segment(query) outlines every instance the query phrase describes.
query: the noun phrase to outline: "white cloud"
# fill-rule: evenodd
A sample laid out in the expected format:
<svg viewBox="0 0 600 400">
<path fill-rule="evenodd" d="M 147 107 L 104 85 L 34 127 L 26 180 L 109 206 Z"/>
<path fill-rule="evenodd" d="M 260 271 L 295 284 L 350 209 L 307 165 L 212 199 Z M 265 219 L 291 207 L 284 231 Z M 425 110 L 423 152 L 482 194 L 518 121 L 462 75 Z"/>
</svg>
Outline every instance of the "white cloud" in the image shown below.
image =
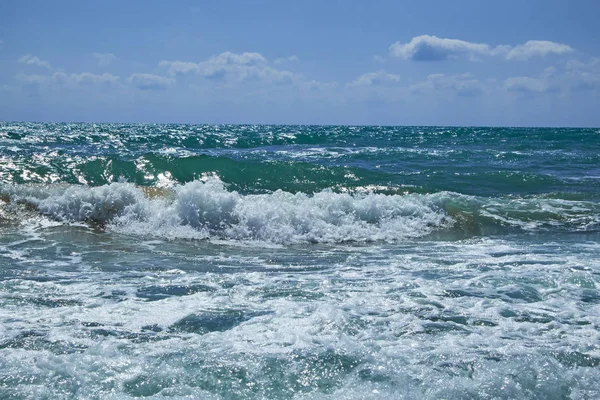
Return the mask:
<svg viewBox="0 0 600 400">
<path fill-rule="evenodd" d="M 541 93 L 549 91 L 550 87 L 547 80 L 542 78 L 522 77 L 509 77 L 504 82 L 504 86 L 506 90 L 514 92 L 524 92 Z"/>
<path fill-rule="evenodd" d="M 61 80 L 64 82 L 71 83 L 79 85 L 111 85 L 115 84 L 119 82 L 120 78 L 119 76 L 115 76 L 107 73 L 101 74 L 97 74 L 86 72 L 76 74 L 72 74 L 68 75 L 64 73 L 55 73 L 53 76 L 54 80 L 58 82 Z"/>
<path fill-rule="evenodd" d="M 179 61 L 168 61 L 164 60 L 159 63 L 159 66 L 167 69 L 167 73 L 171 76 L 182 75 L 193 73 L 199 74 L 209 80 L 223 84 L 230 84 L 243 81 L 260 81 L 264 83 L 268 83 L 280 85 L 297 83 L 303 80 L 302 76 L 293 72 L 279 69 L 270 66 L 267 59 L 259 53 L 253 52 L 247 52 L 238 54 L 230 52 L 225 52 L 198 63 Z"/>
<path fill-rule="evenodd" d="M 382 70 L 378 71 L 364 74 L 360 76 L 356 79 L 347 85 L 351 87 L 364 86 L 389 86 L 397 84 L 400 80 L 400 77 L 397 75 L 388 73 Z"/>
<path fill-rule="evenodd" d="M 28 54 L 29 55 L 22 56 L 18 61 L 23 64 L 42 67 L 50 70 L 52 67 L 50 63 L 46 61 L 40 60 L 37 56 L 33 56 Z"/>
<path fill-rule="evenodd" d="M 254 52 L 246 52 L 239 54 L 234 53 L 227 51 L 209 59 L 210 63 L 222 65 L 247 65 L 249 66 L 266 63 L 267 61 L 260 53 Z"/>
<path fill-rule="evenodd" d="M 454 39 L 439 38 L 435 36 L 425 35 L 421 36 L 413 37 L 410 42 L 404 44 L 397 42 L 391 45 L 389 49 L 392 56 L 417 61 L 439 61 L 451 58 L 456 58 L 460 56 L 464 56 L 471 57 L 475 55 L 487 55 L 493 52 L 487 44 L 475 43 Z"/>
<path fill-rule="evenodd" d="M 29 75 L 27 74 L 17 74 L 16 77 L 17 80 L 26 84 L 35 85 L 43 84 L 52 80 L 52 77 L 50 76 L 34 74 Z"/>
<path fill-rule="evenodd" d="M 206 78 L 217 81 L 228 81 L 235 80 L 239 81 L 256 78 L 267 78 L 272 77 L 276 78 L 282 72 L 289 77 L 289 73 L 285 74 L 285 71 L 280 71 L 267 66 L 267 61 L 260 53 L 247 53 L 237 54 L 229 52 L 225 52 L 199 63 L 199 71 Z"/>
<path fill-rule="evenodd" d="M 164 60 L 159 63 L 159 67 L 167 68 L 167 73 L 172 76 L 180 75 L 184 75 L 193 72 L 197 72 L 200 70 L 200 66 L 198 64 L 190 62 L 174 61 L 168 61 Z"/>
<path fill-rule="evenodd" d="M 212 57 L 207 60 L 197 63 L 181 61 L 168 61 L 164 60 L 159 63 L 160 67 L 167 68 L 167 73 L 172 76 L 189 74 L 190 73 L 198 73 L 203 75 L 207 78 L 217 80 L 234 77 L 242 80 L 249 76 L 259 74 L 266 68 L 267 61 L 260 53 L 252 52 L 248 52 L 237 54 L 228 51 Z"/>
<path fill-rule="evenodd" d="M 51 75 L 34 75 L 18 74 L 16 77 L 18 80 L 27 84 L 52 84 L 50 83 L 65 85 L 108 85 L 108 86 L 117 84 L 120 80 L 120 76 L 115 76 L 107 73 L 103 74 L 97 74 L 86 72 L 75 74 L 67 74 L 63 72 L 58 72 Z"/>
<path fill-rule="evenodd" d="M 558 92 L 575 91 L 585 89 L 593 89 L 600 88 L 600 67 L 594 72 L 594 62 L 586 64 L 578 62 L 571 61 L 566 64 L 566 69 L 557 70 L 555 67 L 546 68 L 541 75 L 534 77 L 521 76 L 517 77 L 510 77 L 504 80 L 504 87 L 507 91 L 525 93 L 539 93 Z"/>
<path fill-rule="evenodd" d="M 385 62 L 385 58 L 381 56 L 377 55 L 375 55 L 374 57 L 373 55 L 373 60 L 379 63 L 383 63 Z"/>
<path fill-rule="evenodd" d="M 413 92 L 420 93 L 448 91 L 453 92 L 461 96 L 478 96 L 484 93 L 486 89 L 484 84 L 474 78 L 469 74 L 450 75 L 440 74 L 433 74 L 428 76 L 425 81 L 412 86 L 410 88 Z"/>
<path fill-rule="evenodd" d="M 276 64 L 280 64 L 285 63 L 295 62 L 299 61 L 299 58 L 297 56 L 293 55 L 288 57 L 283 58 L 279 58 L 275 59 L 274 63 Z"/>
<path fill-rule="evenodd" d="M 98 65 L 102 67 L 105 67 L 112 63 L 116 58 L 116 56 L 112 53 L 93 53 L 92 55 L 96 60 L 97 58 Z"/>
<path fill-rule="evenodd" d="M 528 59 L 535 56 L 545 56 L 551 54 L 561 55 L 572 52 L 575 50 L 568 45 L 547 41 L 530 40 L 524 44 L 516 46 L 509 51 L 507 55 L 507 59 Z"/>
<path fill-rule="evenodd" d="M 134 73 L 128 78 L 128 82 L 138 89 L 145 90 L 164 90 L 170 87 L 175 83 L 175 79 L 151 74 L 141 73 Z"/>
<path fill-rule="evenodd" d="M 594 58 L 586 63 L 575 60 L 569 61 L 566 65 L 566 70 L 565 75 L 569 82 L 571 82 L 571 87 L 574 89 L 600 89 L 600 58 Z"/>
<path fill-rule="evenodd" d="M 487 44 L 470 42 L 457 39 L 440 38 L 435 36 L 423 35 L 412 38 L 408 43 L 396 42 L 390 46 L 389 51 L 392 56 L 415 61 L 440 61 L 448 59 L 465 58 L 472 60 L 476 60 L 484 56 L 501 56 L 507 59 L 525 60 L 537 56 L 541 57 L 553 54 L 561 55 L 575 51 L 570 46 L 550 41 L 531 40 L 523 44 L 515 46 L 501 45 L 493 47 Z"/>
</svg>

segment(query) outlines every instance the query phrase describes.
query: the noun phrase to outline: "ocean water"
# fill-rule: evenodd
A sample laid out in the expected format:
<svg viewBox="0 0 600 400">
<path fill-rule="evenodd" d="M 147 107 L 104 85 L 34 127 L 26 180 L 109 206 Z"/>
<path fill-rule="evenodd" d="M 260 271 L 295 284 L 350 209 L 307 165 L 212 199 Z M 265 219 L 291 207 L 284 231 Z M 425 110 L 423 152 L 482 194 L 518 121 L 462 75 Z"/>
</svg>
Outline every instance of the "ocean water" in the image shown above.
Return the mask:
<svg viewBox="0 0 600 400">
<path fill-rule="evenodd" d="M 235 126 L 0 123 L 0 399 L 193 399 L 600 399 L 600 129 L 293 126 Z"/>
</svg>

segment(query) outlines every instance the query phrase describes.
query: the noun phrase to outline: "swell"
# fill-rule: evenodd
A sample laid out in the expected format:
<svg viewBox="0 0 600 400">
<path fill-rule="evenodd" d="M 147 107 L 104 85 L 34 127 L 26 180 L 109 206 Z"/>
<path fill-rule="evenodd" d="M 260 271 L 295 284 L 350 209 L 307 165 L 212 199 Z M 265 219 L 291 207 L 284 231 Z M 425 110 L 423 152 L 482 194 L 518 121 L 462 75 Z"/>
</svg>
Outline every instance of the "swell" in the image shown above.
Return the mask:
<svg viewBox="0 0 600 400">
<path fill-rule="evenodd" d="M 115 183 L 94 187 L 82 185 L 0 185 L 0 196 L 6 204 L 2 208 L 5 220 L 23 218 L 23 207 L 62 223 L 84 222 L 109 231 L 142 236 L 156 236 L 173 239 L 200 239 L 267 242 L 280 244 L 396 241 L 440 235 L 451 238 L 461 238 L 482 235 L 502 235 L 517 232 L 597 232 L 600 227 L 600 206 L 596 202 L 540 196 L 521 198 L 502 197 L 494 198 L 462 195 L 454 192 L 441 192 L 426 194 L 338 193 L 326 190 L 312 194 L 278 191 L 262 194 L 242 194 L 228 187 L 215 176 L 202 181 L 197 180 L 168 189 L 160 188 L 141 188 L 129 183 Z"/>
<path fill-rule="evenodd" d="M 142 186 L 171 186 L 176 183 L 182 184 L 211 175 L 217 175 L 235 190 L 249 193 L 282 190 L 294 192 L 314 192 L 329 188 L 347 188 L 388 183 L 390 179 L 388 174 L 355 167 L 343 166 L 328 166 L 292 160 L 261 161 L 228 158 L 223 156 L 199 155 L 179 157 L 150 153 L 134 159 L 127 159 L 120 156 L 96 157 L 89 158 L 60 155 L 49 158 L 29 157 L 19 160 L 8 161 L 0 166 L 0 178 L 3 182 L 16 184 L 33 183 L 53 183 L 84 184 L 92 186 L 99 186 L 119 181 L 126 181 Z"/>
<path fill-rule="evenodd" d="M 94 156 L 74 155 L 63 152 L 55 152 L 14 157 L 0 157 L 0 182 L 20 184 L 29 183 L 61 183 L 99 186 L 120 181 L 126 181 L 142 186 L 159 186 L 166 187 L 189 182 L 216 174 L 233 189 L 245 193 L 263 193 L 281 190 L 292 192 L 314 193 L 329 188 L 335 191 L 347 191 L 362 190 L 366 187 L 386 194 L 403 193 L 431 193 L 439 191 L 451 191 L 484 196 L 541 194 L 558 192 L 581 193 L 597 198 L 600 191 L 600 180 L 591 176 L 579 177 L 583 172 L 573 171 L 570 175 L 563 171 L 563 177 L 549 171 L 532 168 L 519 169 L 521 166 L 497 166 L 484 163 L 465 163 L 403 157 L 396 155 L 392 158 L 382 157 L 378 160 L 365 159 L 363 153 L 338 159 L 328 159 L 326 154 L 314 158 L 298 156 L 298 152 L 288 151 L 283 154 L 265 153 L 252 154 L 240 153 L 224 155 L 176 155 L 149 153 L 136 157 L 121 155 Z"/>
<path fill-rule="evenodd" d="M 446 127 L 348 126 L 274 125 L 197 125 L 175 124 L 107 124 L 65 123 L 16 123 L 0 122 L 0 142 L 51 145 L 62 145 L 71 146 L 100 144 L 115 148 L 125 148 L 133 146 L 144 147 L 151 152 L 153 147 L 182 147 L 192 149 L 237 148 L 241 149 L 266 146 L 313 145 L 321 144 L 390 147 L 405 146 L 446 148 L 450 147 L 491 148 L 505 147 L 508 142 L 513 150 L 563 150 L 575 147 L 594 150 L 600 146 L 597 129 L 539 128 Z"/>
</svg>

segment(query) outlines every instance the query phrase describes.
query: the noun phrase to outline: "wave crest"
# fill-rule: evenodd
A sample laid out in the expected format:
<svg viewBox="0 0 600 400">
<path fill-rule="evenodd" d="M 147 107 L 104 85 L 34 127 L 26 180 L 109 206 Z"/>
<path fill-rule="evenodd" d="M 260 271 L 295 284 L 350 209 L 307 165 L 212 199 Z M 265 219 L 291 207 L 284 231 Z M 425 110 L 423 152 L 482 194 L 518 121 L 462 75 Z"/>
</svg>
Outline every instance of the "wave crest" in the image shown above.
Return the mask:
<svg viewBox="0 0 600 400">
<path fill-rule="evenodd" d="M 523 198 L 490 198 L 470 196 L 449 192 L 426 194 L 339 193 L 327 190 L 310 195 L 302 193 L 292 193 L 279 190 L 268 194 L 243 194 L 229 190 L 218 177 L 208 177 L 202 181 L 197 180 L 169 189 L 136 186 L 130 183 L 114 183 L 97 187 L 74 185 L 6 185 L 0 188 L 0 194 L 13 205 L 21 203 L 57 221 L 90 223 L 109 230 L 128 234 L 169 238 L 210 239 L 244 241 L 260 241 L 280 244 L 395 241 L 438 233 L 458 238 L 523 231 L 597 231 L 600 224 L 600 206 L 594 202 L 541 197 Z"/>
<path fill-rule="evenodd" d="M 205 238 L 264 241 L 278 243 L 326 242 L 396 240 L 424 235 L 451 222 L 446 213 L 422 196 L 417 195 L 349 194 L 324 191 L 311 195 L 278 191 L 270 194 L 244 195 L 228 190 L 218 178 L 210 177 L 205 182 L 195 181 L 177 187 L 171 191 L 161 190 L 161 196 L 147 196 L 141 188 L 129 183 L 114 183 L 100 187 L 43 185 L 39 186 L 14 185 L 3 189 L 11 198 L 12 202 L 24 202 L 35 207 L 41 213 L 55 219 L 70 222 L 79 221 L 92 222 L 118 232 L 176 238 Z"/>
</svg>

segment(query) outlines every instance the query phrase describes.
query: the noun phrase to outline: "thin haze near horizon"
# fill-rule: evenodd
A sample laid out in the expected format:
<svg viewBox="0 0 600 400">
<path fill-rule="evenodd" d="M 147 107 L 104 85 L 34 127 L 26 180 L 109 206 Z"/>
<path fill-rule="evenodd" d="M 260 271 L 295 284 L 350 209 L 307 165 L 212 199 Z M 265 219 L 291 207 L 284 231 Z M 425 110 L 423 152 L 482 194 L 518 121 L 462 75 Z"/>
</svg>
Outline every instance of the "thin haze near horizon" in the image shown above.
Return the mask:
<svg viewBox="0 0 600 400">
<path fill-rule="evenodd" d="M 105 2 L 8 0 L 0 3 L 0 121 L 164 122 L 209 123 L 550 126 L 600 126 L 600 28 L 597 22 L 600 2 L 592 0 L 570 1 L 551 0 L 487 2 L 469 0 L 454 2 L 428 0 L 416 2 L 374 1 L 152 1 Z"/>
</svg>

